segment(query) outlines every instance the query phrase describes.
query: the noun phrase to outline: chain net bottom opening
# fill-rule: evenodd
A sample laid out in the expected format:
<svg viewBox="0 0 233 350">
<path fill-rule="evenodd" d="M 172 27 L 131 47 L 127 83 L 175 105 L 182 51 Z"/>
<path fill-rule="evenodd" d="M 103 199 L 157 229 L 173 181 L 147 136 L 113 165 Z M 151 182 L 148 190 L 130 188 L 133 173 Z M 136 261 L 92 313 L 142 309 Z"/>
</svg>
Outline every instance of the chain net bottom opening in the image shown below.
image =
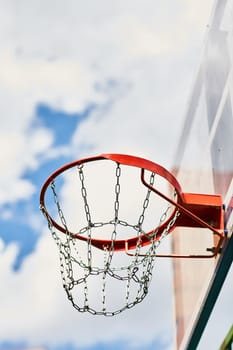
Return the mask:
<svg viewBox="0 0 233 350">
<path fill-rule="evenodd" d="M 95 315 L 113 316 L 133 307 L 144 299 L 148 292 L 153 270 L 156 250 L 162 240 L 168 233 L 179 213 L 168 224 L 159 240 L 155 240 L 156 232 L 156 227 L 166 220 L 170 212 L 174 210 L 167 202 L 157 197 L 140 183 L 140 169 L 136 168 L 129 172 L 127 168 L 118 164 L 106 161 L 111 164 L 111 170 L 98 169 L 93 171 L 92 164 L 86 164 L 71 170 L 60 179 L 56 179 L 51 183 L 50 196 L 47 203 L 59 223 L 65 229 L 66 234 L 56 229 L 46 213 L 42 209 L 47 219 L 49 228 L 59 250 L 60 268 L 63 286 L 69 299 L 75 308 L 81 312 L 88 312 Z M 125 251 L 114 251 L 114 242 L 119 239 L 126 239 L 137 236 L 137 244 L 132 256 L 127 255 Z M 111 245 L 107 248 L 99 249 L 91 245 L 91 239 L 110 239 Z M 157 175 L 148 172 L 148 182 L 154 186 L 162 181 Z M 140 245 L 142 235 L 146 234 L 150 231 L 150 244 L 144 247 Z M 87 240 L 83 241 L 72 237 L 73 232 L 83 235 Z M 126 172 L 126 181 L 122 178 Z M 102 215 L 100 208 L 104 208 Z M 150 230 L 154 227 L 154 231 Z"/>
</svg>

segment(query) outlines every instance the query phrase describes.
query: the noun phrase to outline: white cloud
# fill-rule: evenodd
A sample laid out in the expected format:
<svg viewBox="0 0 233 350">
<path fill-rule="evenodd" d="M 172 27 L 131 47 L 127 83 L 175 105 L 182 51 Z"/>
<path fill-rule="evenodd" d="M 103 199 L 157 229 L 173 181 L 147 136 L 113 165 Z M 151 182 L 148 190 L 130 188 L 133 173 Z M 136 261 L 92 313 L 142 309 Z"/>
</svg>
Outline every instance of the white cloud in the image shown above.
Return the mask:
<svg viewBox="0 0 233 350">
<path fill-rule="evenodd" d="M 93 93 L 91 84 L 93 84 L 93 79 L 90 74 L 89 70 L 85 67 L 80 65 L 79 61 L 72 60 L 68 58 L 55 61 L 50 61 L 35 57 L 29 59 L 29 58 L 15 56 L 14 52 L 10 51 L 3 52 L 0 58 L 0 77 L 1 85 L 12 95 L 23 95 L 23 97 L 30 101 L 31 99 L 35 103 L 39 101 L 45 101 L 57 105 L 62 108 L 67 108 L 75 110 L 82 109 L 87 102 L 87 98 L 90 98 Z M 64 91 L 67 98 L 65 106 L 62 105 L 63 95 Z"/>
<path fill-rule="evenodd" d="M 2 210 L 0 216 L 1 214 L 1 218 L 5 220 L 9 220 L 13 218 L 13 214 L 11 210 Z"/>
<path fill-rule="evenodd" d="M 50 147 L 53 139 L 51 133 L 46 130 L 41 128 L 24 134 L 14 131 L 10 132 L 0 133 L 0 147 L 2 151 L 0 155 L 0 160 L 2 168 L 0 184 L 0 205 L 6 202 L 11 203 L 21 199 L 29 198 L 34 193 L 35 189 L 29 180 L 23 179 L 21 178 L 24 171 L 38 167 L 38 156 Z"/>
<path fill-rule="evenodd" d="M 15 180 L 12 184 L 1 188 L 0 196 L 1 196 L 0 204 L 9 203 L 16 202 L 14 201 L 20 200 L 31 197 L 31 195 L 35 192 L 35 188 L 30 182 L 26 180 L 18 179 L 19 180 Z"/>
<path fill-rule="evenodd" d="M 75 155 L 79 149 L 83 149 L 83 145 L 86 145 L 86 151 L 90 152 L 90 146 L 93 152 L 98 153 L 106 152 L 127 153 L 142 156 L 164 164 L 169 167 L 172 163 L 172 158 L 174 154 L 180 127 L 182 120 L 188 96 L 188 87 L 191 82 L 191 76 L 179 74 L 182 68 L 184 73 L 190 68 L 188 64 L 185 68 L 182 61 L 176 63 L 177 70 L 170 66 L 170 62 L 162 64 L 158 59 L 157 66 L 150 61 L 143 65 L 132 65 L 127 71 L 128 84 L 118 89 L 123 91 L 119 96 L 116 88 L 116 96 L 110 104 L 103 108 L 98 108 L 88 121 L 80 125 L 73 138 L 73 151 Z M 174 77 L 171 82 L 170 76 Z M 171 129 L 171 120 L 173 124 Z"/>
<path fill-rule="evenodd" d="M 50 132 L 44 128 L 39 128 L 35 130 L 32 130 L 32 132 L 29 136 L 30 140 L 30 149 L 33 153 L 38 154 L 40 154 L 44 152 L 47 148 L 51 146 L 52 142 L 52 136 Z"/>
</svg>

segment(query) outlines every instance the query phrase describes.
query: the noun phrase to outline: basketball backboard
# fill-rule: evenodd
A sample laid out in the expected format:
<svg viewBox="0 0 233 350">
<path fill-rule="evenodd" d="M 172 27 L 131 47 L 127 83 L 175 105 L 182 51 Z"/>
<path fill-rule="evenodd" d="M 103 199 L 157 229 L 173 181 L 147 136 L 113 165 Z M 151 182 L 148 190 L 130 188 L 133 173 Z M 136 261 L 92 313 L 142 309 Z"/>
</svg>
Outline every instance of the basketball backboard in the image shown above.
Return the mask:
<svg viewBox="0 0 233 350">
<path fill-rule="evenodd" d="M 201 193 L 220 194 L 225 205 L 225 217 L 227 234 L 226 247 L 217 259 L 189 260 L 176 259 L 173 264 L 174 273 L 176 323 L 176 340 L 178 349 L 196 349 L 198 344 L 200 349 L 207 349 L 201 346 L 201 336 L 205 337 L 204 329 L 208 329 L 209 316 L 218 308 L 218 295 L 224 292 L 224 288 L 230 288 L 224 284 L 225 278 L 233 277 L 233 272 L 230 268 L 232 260 L 232 240 L 231 236 L 233 224 L 233 148 L 232 143 L 233 125 L 233 0 L 220 0 L 216 2 L 211 21 L 209 26 L 201 64 L 193 88 L 186 113 L 183 129 L 177 150 L 174 170 L 178 180 L 186 191 Z M 184 228 L 180 228 L 173 236 L 173 251 L 180 254 L 186 250 L 192 251 L 196 249 L 205 250 L 213 246 L 210 236 L 203 235 L 202 231 Z M 233 308 L 229 305 L 229 315 L 224 315 L 221 321 L 225 334 L 221 335 L 222 340 L 229 330 L 233 320 Z M 217 349 L 220 344 L 215 343 L 215 334 L 212 334 L 212 346 Z M 217 299 L 216 305 L 214 310 L 215 299 Z"/>
</svg>

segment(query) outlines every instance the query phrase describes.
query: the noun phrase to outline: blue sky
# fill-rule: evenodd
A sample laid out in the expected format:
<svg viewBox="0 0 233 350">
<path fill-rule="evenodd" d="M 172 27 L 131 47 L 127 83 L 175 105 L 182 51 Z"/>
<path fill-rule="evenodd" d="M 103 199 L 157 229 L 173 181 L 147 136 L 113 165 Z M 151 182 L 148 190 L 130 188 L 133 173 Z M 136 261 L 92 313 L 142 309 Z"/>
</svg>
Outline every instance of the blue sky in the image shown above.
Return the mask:
<svg viewBox="0 0 233 350">
<path fill-rule="evenodd" d="M 173 327 L 171 273 L 170 262 L 158 262 L 155 270 L 156 274 L 149 295 L 142 304 L 112 319 L 95 318 L 75 312 L 68 303 L 61 287 L 56 250 L 39 209 L 39 194 L 41 186 L 48 175 L 58 167 L 72 160 L 105 152 L 127 153 L 145 157 L 170 168 L 175 150 L 192 84 L 200 61 L 207 25 L 210 17 L 213 1 L 171 0 L 155 1 L 84 1 L 34 1 L 24 0 L 19 3 L 15 1 L 0 0 L 0 21 L 2 29 L 0 35 L 0 92 L 1 96 L 0 113 L 1 122 L 0 141 L 1 151 L 0 210 L 0 269 L 1 291 L 0 350 L 23 349 L 34 347 L 56 350 L 153 349 L 163 349 L 168 350 L 173 348 Z"/>
</svg>

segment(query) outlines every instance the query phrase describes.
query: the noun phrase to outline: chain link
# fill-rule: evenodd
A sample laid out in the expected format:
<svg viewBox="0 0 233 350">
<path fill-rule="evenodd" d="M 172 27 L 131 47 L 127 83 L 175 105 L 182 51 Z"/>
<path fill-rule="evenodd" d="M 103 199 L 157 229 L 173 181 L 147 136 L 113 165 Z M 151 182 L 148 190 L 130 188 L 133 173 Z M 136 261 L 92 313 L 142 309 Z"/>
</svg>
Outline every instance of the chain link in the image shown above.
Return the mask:
<svg viewBox="0 0 233 350">
<path fill-rule="evenodd" d="M 91 218 L 89 206 L 87 200 L 87 191 L 84 182 L 83 164 L 77 166 L 80 180 L 81 184 L 81 193 L 84 203 L 84 208 L 86 216 L 87 222 L 88 222 L 88 226 L 91 227 Z"/>
<path fill-rule="evenodd" d="M 84 208 L 88 225 L 87 228 L 87 238 L 88 236 L 87 245 L 88 249 L 87 253 L 88 261 L 88 266 L 89 270 L 91 270 L 92 262 L 92 256 L 91 243 L 92 233 L 91 228 L 93 225 L 91 219 L 90 211 L 89 206 L 87 199 L 87 192 L 84 181 L 83 164 L 77 166 L 79 175 L 79 177 L 81 184 L 81 193 L 84 203 Z"/>
<path fill-rule="evenodd" d="M 147 191 L 146 198 L 144 200 L 143 205 L 143 209 L 138 221 L 138 225 L 140 228 L 141 230 L 141 227 L 144 221 L 145 212 L 148 207 L 149 203 L 150 195 L 151 195 L 151 191 L 149 188 Z M 150 185 L 153 186 L 155 178 L 155 174 L 153 173 L 151 173 L 150 178 Z"/>
<path fill-rule="evenodd" d="M 111 244 L 109 248 L 108 249 L 109 253 L 108 258 L 106 264 L 106 268 L 110 268 L 109 267 L 111 263 L 114 251 L 114 244 L 117 234 L 117 229 L 119 221 L 118 216 L 119 210 L 119 206 L 120 186 L 120 182 L 121 170 L 120 165 L 121 164 L 117 163 L 116 170 L 115 174 L 116 174 L 115 194 L 114 210 L 114 214 L 113 229 L 111 237 Z"/>
</svg>

